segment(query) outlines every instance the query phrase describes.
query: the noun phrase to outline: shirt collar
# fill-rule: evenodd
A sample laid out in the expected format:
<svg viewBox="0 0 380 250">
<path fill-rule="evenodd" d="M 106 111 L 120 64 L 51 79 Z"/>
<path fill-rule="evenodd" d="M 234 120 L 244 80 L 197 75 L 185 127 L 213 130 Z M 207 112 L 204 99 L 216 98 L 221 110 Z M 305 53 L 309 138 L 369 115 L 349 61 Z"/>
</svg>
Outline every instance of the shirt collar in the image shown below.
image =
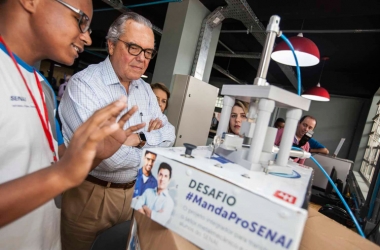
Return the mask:
<svg viewBox="0 0 380 250">
<path fill-rule="evenodd" d="M 116 74 L 109 58 L 109 56 L 107 56 L 103 63 L 102 72 L 104 83 L 106 85 L 110 85 L 120 83 L 118 76 Z M 133 86 L 133 87 L 137 86 L 139 82 L 142 79 L 137 79 L 139 80 L 134 80 L 130 83 L 130 87 Z"/>
<path fill-rule="evenodd" d="M 168 190 L 166 189 L 162 192 L 160 193 L 163 194 L 165 197 L 168 196 Z M 155 191 L 155 193 L 158 197 L 158 187 L 154 189 Z"/>
<path fill-rule="evenodd" d="M 116 74 L 110 61 L 109 56 L 107 56 L 103 63 L 102 72 L 104 83 L 106 85 L 110 85 L 120 83 L 120 82 Z"/>
<path fill-rule="evenodd" d="M 144 174 L 143 171 L 143 167 L 141 167 L 138 171 L 138 175 L 142 175 L 140 176 L 144 175 L 145 176 Z M 152 177 L 153 176 L 151 172 L 149 176 L 146 176 L 148 178 Z"/>
</svg>

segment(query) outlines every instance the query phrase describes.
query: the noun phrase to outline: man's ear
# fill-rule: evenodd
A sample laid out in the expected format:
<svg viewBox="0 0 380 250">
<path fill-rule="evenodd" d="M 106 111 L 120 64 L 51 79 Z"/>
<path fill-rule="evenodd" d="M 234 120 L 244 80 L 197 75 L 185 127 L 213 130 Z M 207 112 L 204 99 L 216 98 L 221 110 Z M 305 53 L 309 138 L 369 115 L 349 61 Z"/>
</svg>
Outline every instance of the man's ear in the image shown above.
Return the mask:
<svg viewBox="0 0 380 250">
<path fill-rule="evenodd" d="M 18 0 L 20 4 L 27 12 L 31 13 L 35 13 L 38 5 L 40 2 L 40 0 Z"/>
<path fill-rule="evenodd" d="M 114 52 L 115 46 L 112 41 L 108 40 L 107 39 L 108 51 L 109 55 L 112 56 Z"/>
</svg>

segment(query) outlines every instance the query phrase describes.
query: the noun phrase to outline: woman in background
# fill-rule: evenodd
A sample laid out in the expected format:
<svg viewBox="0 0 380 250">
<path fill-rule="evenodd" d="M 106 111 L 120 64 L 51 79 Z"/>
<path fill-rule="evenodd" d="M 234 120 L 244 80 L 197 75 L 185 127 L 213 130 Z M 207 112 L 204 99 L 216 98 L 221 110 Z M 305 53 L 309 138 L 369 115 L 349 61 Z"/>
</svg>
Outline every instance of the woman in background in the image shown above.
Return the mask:
<svg viewBox="0 0 380 250">
<path fill-rule="evenodd" d="M 234 105 L 232 109 L 230 119 L 228 133 L 232 133 L 236 135 L 240 135 L 240 130 L 242 122 L 247 120 L 247 114 L 248 110 L 247 106 L 244 102 L 236 100 Z"/>
<path fill-rule="evenodd" d="M 170 93 L 168 88 L 162 83 L 155 83 L 151 85 L 151 87 L 152 89 L 157 98 L 158 103 L 161 110 L 163 112 L 167 109 L 168 105 L 168 101 L 170 97 Z"/>
</svg>

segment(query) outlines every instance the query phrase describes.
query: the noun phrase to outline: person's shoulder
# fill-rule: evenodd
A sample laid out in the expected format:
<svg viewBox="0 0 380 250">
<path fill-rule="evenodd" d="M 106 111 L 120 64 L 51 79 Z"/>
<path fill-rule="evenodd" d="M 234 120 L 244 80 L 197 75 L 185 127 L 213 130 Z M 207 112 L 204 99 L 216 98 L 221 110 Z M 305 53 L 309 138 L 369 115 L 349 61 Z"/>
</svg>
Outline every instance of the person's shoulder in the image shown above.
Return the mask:
<svg viewBox="0 0 380 250">
<path fill-rule="evenodd" d="M 103 66 L 104 62 L 101 62 L 97 64 L 92 64 L 90 65 L 86 68 L 80 71 L 75 74 L 70 78 L 69 82 L 76 81 L 88 82 L 93 81 L 98 79 L 102 76 L 101 69 Z"/>
</svg>

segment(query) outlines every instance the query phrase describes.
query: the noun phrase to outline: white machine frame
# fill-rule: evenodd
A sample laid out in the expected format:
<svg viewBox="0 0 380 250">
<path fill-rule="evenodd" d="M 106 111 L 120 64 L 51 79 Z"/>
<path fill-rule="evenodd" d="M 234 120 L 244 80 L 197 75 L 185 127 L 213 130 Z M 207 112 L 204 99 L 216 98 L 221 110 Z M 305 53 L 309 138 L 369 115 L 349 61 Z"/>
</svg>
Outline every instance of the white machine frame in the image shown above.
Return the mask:
<svg viewBox="0 0 380 250">
<path fill-rule="evenodd" d="M 257 75 L 254 81 L 254 85 L 238 86 L 223 86 L 221 94 L 224 95 L 224 103 L 216 136 L 214 139 L 214 149 L 216 153 L 252 171 L 263 171 L 274 173 L 290 174 L 292 171 L 288 164 L 289 156 L 294 156 L 304 158 L 311 157 L 308 152 L 291 150 L 296 129 L 303 110 L 308 111 L 311 101 L 295 94 L 274 86 L 270 86 L 266 79 L 268 69 L 275 38 L 281 34 L 279 28 L 280 16 L 272 16 L 267 27 L 267 36 L 262 55 Z M 248 121 L 244 122 L 240 131 L 244 138 L 237 135 L 227 135 L 224 133 L 228 130 L 230 115 L 236 99 L 250 103 L 248 117 Z M 286 116 L 286 121 L 281 143 L 278 149 L 273 148 L 277 130 L 272 128 L 268 128 L 271 114 L 275 106 L 288 109 Z M 243 147 L 243 144 L 248 144 L 250 147 Z"/>
</svg>

